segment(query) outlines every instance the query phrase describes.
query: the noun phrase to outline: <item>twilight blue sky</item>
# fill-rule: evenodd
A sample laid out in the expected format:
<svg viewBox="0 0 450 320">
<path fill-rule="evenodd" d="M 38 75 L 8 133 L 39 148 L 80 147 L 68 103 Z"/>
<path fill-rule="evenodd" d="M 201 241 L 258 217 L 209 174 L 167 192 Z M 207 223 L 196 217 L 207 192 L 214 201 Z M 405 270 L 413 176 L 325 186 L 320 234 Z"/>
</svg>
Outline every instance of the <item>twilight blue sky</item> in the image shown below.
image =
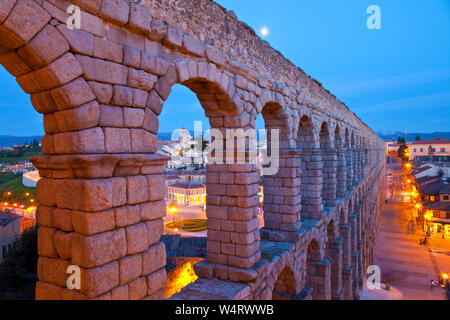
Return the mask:
<svg viewBox="0 0 450 320">
<path fill-rule="evenodd" d="M 235 11 L 240 20 L 244 21 L 258 32 L 263 27 L 267 27 L 270 33 L 265 38 L 272 46 L 314 78 L 349 106 L 351 110 L 376 131 L 428 132 L 441 131 L 450 131 L 450 0 L 397 0 L 393 1 L 385 0 L 317 0 L 313 1 L 299 0 L 270 1 L 266 0 L 217 0 L 222 6 Z M 0 135 L 31 135 L 43 133 L 42 117 L 32 108 L 27 95 L 23 93 L 12 77 L 0 66 Z M 193 120 L 205 120 L 203 112 L 195 96 L 182 86 L 175 86 L 160 118 L 160 132 L 169 132 L 178 127 L 193 129 Z M 367 7 L 373 4 L 381 8 L 381 30 L 369 30 L 366 26 L 366 21 L 369 16 L 366 12 Z"/>
</svg>

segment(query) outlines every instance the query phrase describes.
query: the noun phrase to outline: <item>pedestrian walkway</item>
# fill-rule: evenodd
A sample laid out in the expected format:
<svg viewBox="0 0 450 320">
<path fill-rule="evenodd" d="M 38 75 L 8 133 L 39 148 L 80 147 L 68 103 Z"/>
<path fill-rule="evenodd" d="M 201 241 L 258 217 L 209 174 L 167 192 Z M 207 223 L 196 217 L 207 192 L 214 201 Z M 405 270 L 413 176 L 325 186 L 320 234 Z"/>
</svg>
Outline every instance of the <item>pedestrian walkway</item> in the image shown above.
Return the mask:
<svg viewBox="0 0 450 320">
<path fill-rule="evenodd" d="M 446 255 L 430 252 L 434 242 L 429 242 L 428 246 L 420 246 L 419 241 L 423 236 L 420 232 L 408 233 L 408 224 L 411 218 L 410 206 L 408 202 L 404 202 L 400 179 L 400 167 L 395 163 L 388 166 L 388 170 L 393 176 L 391 184 L 387 189 L 387 194 L 392 195 L 385 206 L 380 219 L 376 243 L 374 250 L 374 263 L 381 268 L 381 282 L 388 284 L 400 290 L 405 300 L 441 300 L 446 299 L 442 289 L 438 287 L 431 287 L 431 280 L 436 280 L 439 273 L 444 272 L 450 265 L 450 257 Z"/>
</svg>

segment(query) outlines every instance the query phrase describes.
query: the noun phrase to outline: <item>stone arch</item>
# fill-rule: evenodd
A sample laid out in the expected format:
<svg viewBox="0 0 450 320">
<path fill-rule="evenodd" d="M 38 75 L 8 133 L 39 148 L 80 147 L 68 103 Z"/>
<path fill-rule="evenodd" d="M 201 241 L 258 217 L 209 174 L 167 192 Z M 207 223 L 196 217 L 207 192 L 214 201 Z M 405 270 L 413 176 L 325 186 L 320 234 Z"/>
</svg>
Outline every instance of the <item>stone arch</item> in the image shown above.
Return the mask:
<svg viewBox="0 0 450 320">
<path fill-rule="evenodd" d="M 297 148 L 301 150 L 309 150 L 316 149 L 317 145 L 315 135 L 315 129 L 314 124 L 310 116 L 306 115 L 301 116 L 298 129 Z"/>
<path fill-rule="evenodd" d="M 299 281 L 298 276 L 296 277 L 293 271 L 289 266 L 285 266 L 280 273 L 275 279 L 276 279 L 273 290 L 272 297 L 273 300 L 290 300 L 294 298 L 299 292 Z"/>
<path fill-rule="evenodd" d="M 347 223 L 347 219 L 346 210 L 344 208 L 340 208 L 339 215 L 339 222 L 340 224 L 344 224 Z"/>
<path fill-rule="evenodd" d="M 327 239 L 335 239 L 337 238 L 339 233 L 338 232 L 336 228 L 337 228 L 337 223 L 336 225 L 335 220 L 331 219 L 328 223 L 326 229 Z"/>
<path fill-rule="evenodd" d="M 273 240 L 276 239 L 280 241 L 284 240 L 286 232 L 294 232 L 299 230 L 301 226 L 300 207 L 301 209 L 300 178 L 301 173 L 300 164 L 300 160 L 297 152 L 282 147 L 289 146 L 290 140 L 289 118 L 285 111 L 286 107 L 283 108 L 278 102 L 269 101 L 262 107 L 262 113 L 266 128 L 268 131 L 267 137 L 268 143 L 267 151 L 271 150 L 271 166 L 278 166 L 279 168 L 275 174 L 267 175 L 263 177 L 264 193 L 264 203 L 263 207 L 264 215 L 264 228 L 262 231 L 262 237 Z M 272 154 L 272 149 L 269 147 L 272 139 L 272 130 L 278 130 L 280 137 L 280 147 L 278 160 L 276 154 Z M 286 204 L 280 207 L 280 203 Z"/>
<path fill-rule="evenodd" d="M 223 142 L 214 151 L 213 157 L 221 154 L 226 156 L 218 162 L 210 162 L 206 167 L 206 215 L 208 220 L 207 251 L 207 257 L 201 266 L 209 266 L 204 268 L 197 267 L 199 276 L 210 277 L 212 274 L 203 274 L 204 270 L 213 270 L 213 276 L 221 280 L 236 281 L 250 281 L 256 279 L 257 271 L 249 269 L 260 260 L 260 237 L 258 213 L 259 209 L 258 185 L 259 175 L 255 164 L 250 163 L 248 157 L 244 157 L 245 163 L 239 164 L 234 161 L 228 165 L 229 160 L 238 160 L 238 150 L 229 151 L 229 140 L 233 139 L 236 146 L 244 138 L 243 146 L 248 152 L 250 136 L 246 130 L 254 129 L 254 123 L 251 124 L 248 112 L 243 110 L 243 101 L 237 93 L 231 94 L 237 90 L 234 86 L 232 78 L 226 73 L 221 71 L 215 64 L 193 61 L 175 61 L 177 76 L 176 82 L 184 85 L 196 94 L 210 121 L 211 127 L 218 130 L 210 133 L 214 142 Z M 244 134 L 243 138 L 237 136 L 238 132 L 234 132 L 230 137 L 228 129 L 237 129 Z M 167 99 L 168 94 L 163 98 Z"/>
<path fill-rule="evenodd" d="M 346 191 L 351 191 L 353 186 L 353 162 L 352 141 L 352 134 L 348 126 L 345 130 L 345 136 L 344 140 L 345 148 L 346 174 L 347 172 L 346 183 Z"/>
<path fill-rule="evenodd" d="M 315 239 L 312 239 L 309 244 L 306 250 L 306 282 L 305 286 L 311 290 L 311 296 L 313 300 L 328 300 L 332 297 L 330 295 L 331 291 L 330 272 L 331 272 L 329 260 L 327 257 L 323 258 L 324 254 L 319 242 Z"/>
<path fill-rule="evenodd" d="M 319 213 L 323 210 L 323 206 L 321 194 L 321 187 L 323 182 L 322 177 L 322 170 L 321 151 L 317 147 L 319 145 L 315 135 L 316 130 L 312 120 L 308 115 L 303 115 L 300 119 L 297 142 L 297 148 L 300 152 L 301 164 L 301 199 L 302 203 L 301 210 L 301 214 L 302 218 L 318 218 Z M 314 184 L 314 188 L 308 187 Z"/>
<path fill-rule="evenodd" d="M 337 124 L 334 131 L 334 137 L 335 150 L 337 154 L 336 175 L 337 180 L 336 191 L 336 198 L 344 198 L 345 196 L 347 180 L 346 163 L 346 152 L 345 148 L 347 136 L 346 133 L 343 140 L 340 124 Z"/>
<path fill-rule="evenodd" d="M 237 94 L 233 76 L 223 70 L 215 64 L 193 59 L 188 60 L 178 59 L 173 63 L 172 75 L 173 79 L 166 79 L 160 80 L 162 84 L 156 88 L 163 87 L 164 91 L 160 96 L 165 101 L 170 93 L 170 88 L 166 88 L 174 82 L 181 84 L 187 87 L 196 94 L 199 101 L 205 111 L 205 115 L 209 118 L 213 128 L 228 127 L 246 127 L 250 124 L 248 115 L 243 119 L 245 117 L 240 117 L 244 110 L 243 102 L 239 94 Z"/>
<path fill-rule="evenodd" d="M 167 158 L 157 154 L 158 117 L 174 83 L 185 85 L 195 92 L 213 128 L 252 128 L 257 114 L 262 111 L 271 121 L 269 127 L 281 128 L 281 149 L 286 152 L 280 156 L 284 178 L 273 183 L 284 196 L 274 219 L 278 219 L 274 241 L 293 241 L 300 226 L 298 189 L 302 189 L 305 219 L 329 219 L 319 214 L 323 208 L 321 193 L 321 163 L 319 122 L 335 115 L 355 122 L 346 122 L 345 138 L 348 190 L 357 185 L 358 155 L 352 150 L 367 144 L 365 125 L 337 103 L 328 110 L 332 96 L 298 70 L 287 73 L 283 63 L 277 63 L 283 70 L 274 70 L 260 61 L 262 68 L 251 69 L 252 63 L 238 63 L 231 49 L 228 56 L 216 48 L 187 34 L 174 21 L 175 13 L 157 11 L 154 18 L 147 8 L 131 1 L 70 1 L 81 6 L 88 22 L 83 30 L 71 31 L 65 27 L 67 1 L 4 0 L 0 2 L 0 62 L 17 80 L 22 89 L 31 95 L 33 107 L 43 115 L 46 134 L 42 140 L 44 155 L 33 159 L 42 176 L 37 188 L 39 233 L 38 237 L 39 273 L 36 295 L 37 299 L 162 299 L 165 279 L 165 247 L 160 238 L 163 228 L 165 182 L 162 173 Z M 208 169 L 208 259 L 195 267 L 197 275 L 205 279 L 217 278 L 228 281 L 247 283 L 264 274 L 260 258 L 258 225 L 256 217 L 258 178 L 255 167 L 247 163 L 243 165 L 211 165 Z M 305 247 L 297 248 L 302 264 L 280 268 L 281 279 L 297 279 L 297 268 L 305 269 L 304 257 L 308 256 L 306 263 L 314 298 L 329 298 L 330 262 L 324 255 L 325 244 L 324 227 L 308 229 L 306 237 L 314 237 L 305 253 Z M 66 288 L 66 267 L 70 264 L 80 265 L 83 273 L 82 291 L 71 291 Z M 369 133 L 373 164 L 382 160 L 385 145 L 374 133 Z M 350 209 L 368 189 L 366 184 L 363 189 L 355 190 Z M 278 78 L 306 80 L 298 84 L 276 82 L 270 75 Z M 345 293 L 352 297 L 352 275 L 345 286 Z M 348 265 L 341 275 L 356 274 Z M 302 105 L 313 89 L 315 98 Z M 371 184 L 376 183 L 379 175 L 370 178 Z M 341 237 L 349 233 L 339 227 Z M 267 75 L 258 74 L 257 70 L 267 70 Z M 380 173 L 382 163 L 373 172 Z M 161 14 L 168 23 L 157 19 Z M 205 31 L 197 30 L 200 39 Z M 299 153 L 293 150 L 296 140 Z"/>
<path fill-rule="evenodd" d="M 332 148 L 331 137 L 329 126 L 327 122 L 323 122 L 320 130 L 319 137 L 321 154 L 323 170 L 322 168 L 322 191 L 321 195 L 325 206 L 332 206 L 336 205 L 336 196 L 337 176 L 336 172 L 337 168 L 337 156 L 336 149 Z"/>
<path fill-rule="evenodd" d="M 327 226 L 327 236 L 326 251 L 326 255 L 329 259 L 330 267 L 330 277 L 331 295 L 333 299 L 337 299 L 341 300 L 343 298 L 342 283 L 342 260 L 343 242 L 343 238 L 339 234 L 339 227 L 337 223 L 332 219 Z"/>
<path fill-rule="evenodd" d="M 331 147 L 331 138 L 329 130 L 329 127 L 327 122 L 323 122 L 320 129 L 319 136 L 320 149 L 330 149 Z"/>
</svg>

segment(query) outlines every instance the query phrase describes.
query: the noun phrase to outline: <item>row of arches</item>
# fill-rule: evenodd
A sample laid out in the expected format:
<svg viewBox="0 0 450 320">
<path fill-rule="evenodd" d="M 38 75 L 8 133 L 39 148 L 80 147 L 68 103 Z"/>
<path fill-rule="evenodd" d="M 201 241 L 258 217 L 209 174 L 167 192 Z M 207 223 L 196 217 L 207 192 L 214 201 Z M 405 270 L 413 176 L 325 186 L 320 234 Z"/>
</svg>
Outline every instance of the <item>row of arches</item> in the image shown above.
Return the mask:
<svg viewBox="0 0 450 320">
<path fill-rule="evenodd" d="M 295 242 L 305 219 L 321 220 L 326 207 L 339 208 L 337 198 L 354 189 L 363 176 L 362 163 L 367 158 L 372 171 L 382 163 L 383 142 L 358 119 L 340 106 L 342 120 L 317 106 L 308 105 L 292 84 L 284 85 L 251 72 L 216 48 L 183 32 L 178 28 L 151 17 L 151 12 L 141 5 L 124 1 L 103 1 L 100 8 L 94 8 L 85 1 L 72 1 L 85 10 L 84 18 L 94 23 L 82 23 L 81 30 L 69 30 L 66 25 L 65 2 L 19 0 L 0 2 L 0 62 L 17 80 L 22 89 L 31 95 L 31 103 L 44 118 L 43 155 L 32 159 L 42 177 L 37 186 L 38 213 L 39 275 L 36 291 L 37 299 L 142 299 L 162 299 L 161 291 L 165 283 L 165 246 L 161 240 L 165 190 L 163 171 L 167 157 L 156 154 L 158 145 L 159 117 L 174 85 L 181 84 L 195 93 L 212 127 L 223 132 L 231 128 L 254 129 L 257 116 L 262 112 L 266 129 L 279 129 L 279 169 L 276 175 L 264 177 L 264 230 L 259 231 L 258 210 L 258 173 L 254 164 L 248 162 L 231 164 L 212 163 L 207 166 L 207 206 L 208 228 L 207 260 L 196 265 L 196 274 L 202 278 L 213 278 L 235 282 L 250 282 L 263 276 L 257 267 L 261 260 L 260 240 L 279 242 Z M 65 270 L 68 265 L 78 265 L 88 276 L 82 279 L 82 290 L 72 291 L 65 287 L 67 276 Z M 318 99 L 338 104 L 329 94 Z M 323 241 L 318 241 L 321 253 L 325 249 Z M 286 272 L 283 277 L 288 282 L 293 279 Z M 238 152 L 226 155 L 236 160 Z M 141 22 L 152 20 L 151 28 Z M 54 50 L 47 50 L 50 42 Z M 310 261 L 318 257 L 311 254 Z"/>
<path fill-rule="evenodd" d="M 295 253 L 285 252 L 269 266 L 269 289 L 261 295 L 266 299 L 299 300 L 330 300 L 357 299 L 366 277 L 367 267 L 373 263 L 373 251 L 372 246 L 374 239 L 377 220 L 381 204 L 381 198 L 377 189 L 381 183 L 375 183 L 376 177 L 370 177 L 356 189 L 351 198 L 344 203 L 320 226 L 311 230 L 309 239 L 300 251 Z M 271 278 L 275 279 L 275 286 L 271 286 L 270 282 Z"/>
</svg>

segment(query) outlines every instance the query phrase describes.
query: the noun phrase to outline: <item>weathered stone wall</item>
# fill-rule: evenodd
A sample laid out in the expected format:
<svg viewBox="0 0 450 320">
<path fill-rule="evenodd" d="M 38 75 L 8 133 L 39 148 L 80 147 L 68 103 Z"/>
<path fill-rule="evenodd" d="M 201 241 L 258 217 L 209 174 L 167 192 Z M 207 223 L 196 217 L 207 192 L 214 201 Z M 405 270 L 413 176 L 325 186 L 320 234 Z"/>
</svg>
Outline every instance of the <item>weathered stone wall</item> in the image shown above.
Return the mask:
<svg viewBox="0 0 450 320">
<path fill-rule="evenodd" d="M 361 122 L 357 116 L 343 103 L 322 86 L 321 83 L 307 75 L 304 71 L 285 58 L 280 52 L 272 48 L 269 43 L 258 37 L 253 29 L 244 22 L 240 21 L 234 12 L 223 7 L 213 1 L 207 0 L 142 0 L 143 5 L 149 8 L 157 18 L 177 26 L 190 35 L 218 48 L 226 54 L 239 66 L 245 66 L 248 71 L 253 71 L 267 77 L 269 81 L 286 83 L 291 89 L 298 92 L 302 102 L 310 102 L 320 109 L 325 110 L 345 121 L 374 136 L 377 136 L 368 126 Z"/>
<path fill-rule="evenodd" d="M 44 118 L 43 155 L 32 159 L 42 177 L 37 186 L 38 250 L 39 256 L 36 298 L 44 299 L 163 299 L 166 279 L 166 248 L 162 241 L 165 183 L 162 173 L 167 158 L 156 154 L 158 118 L 174 84 L 179 83 L 195 92 L 212 126 L 223 131 L 230 128 L 253 129 L 258 114 L 263 113 L 267 129 L 280 129 L 280 167 L 277 174 L 264 179 L 265 204 L 265 229 L 258 229 L 258 174 L 254 163 L 207 165 L 207 215 L 208 219 L 207 258 L 194 266 L 200 279 L 178 295 L 188 299 L 199 289 L 199 297 L 211 298 L 205 291 L 216 292 L 218 298 L 354 299 L 361 285 L 366 265 L 371 262 L 376 218 L 380 208 L 385 154 L 384 142 L 337 100 L 260 40 L 246 27 L 209 1 L 146 2 L 153 11 L 133 1 L 117 0 L 6 0 L 0 2 L 0 62 L 17 80 L 22 89 L 31 95 L 32 104 Z M 81 6 L 81 30 L 68 30 L 66 10 L 71 3 Z M 81 269 L 81 290 L 70 290 L 67 286 L 67 268 L 72 264 Z M 235 151 L 226 155 L 234 160 L 238 155 Z"/>
</svg>

